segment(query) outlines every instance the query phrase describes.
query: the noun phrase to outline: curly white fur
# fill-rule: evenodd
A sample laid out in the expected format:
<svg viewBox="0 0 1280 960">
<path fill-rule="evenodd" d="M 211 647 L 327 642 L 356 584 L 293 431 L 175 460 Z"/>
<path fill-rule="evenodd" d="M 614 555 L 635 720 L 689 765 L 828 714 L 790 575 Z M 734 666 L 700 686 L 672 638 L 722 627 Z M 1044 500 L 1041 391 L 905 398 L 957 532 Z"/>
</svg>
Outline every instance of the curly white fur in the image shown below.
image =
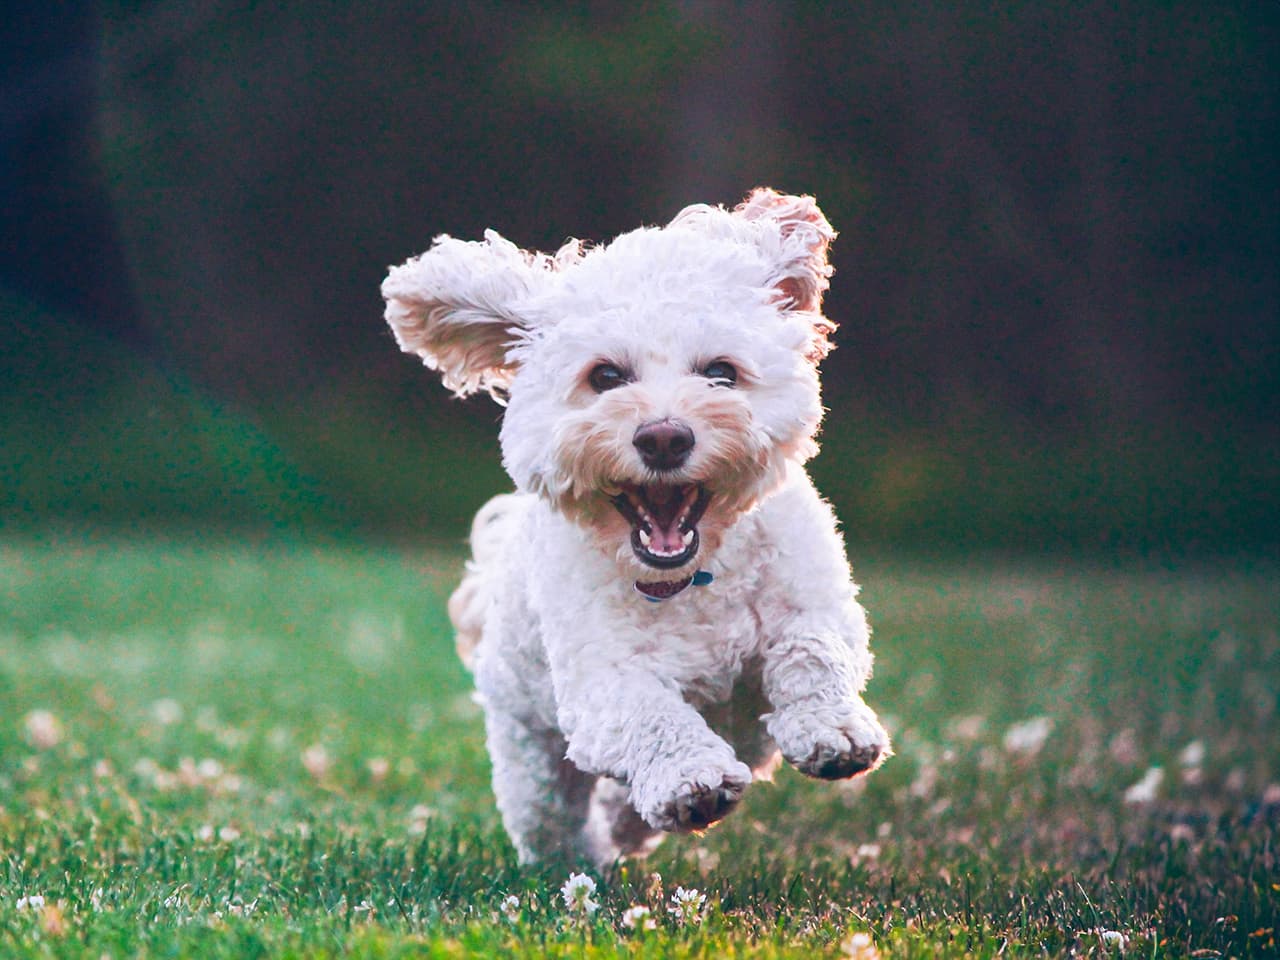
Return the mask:
<svg viewBox="0 0 1280 960">
<path fill-rule="evenodd" d="M 478 515 L 472 532 L 473 560 L 449 605 L 464 659 L 472 667 L 485 712 L 497 804 L 522 861 L 575 852 L 603 863 L 650 848 L 663 831 L 703 829 L 729 812 L 755 776 L 768 776 L 780 755 L 807 775 L 837 779 L 875 768 L 889 753 L 888 736 L 860 694 L 872 670 L 867 626 L 833 514 L 803 472 L 823 414 L 817 369 L 835 326 L 820 313 L 831 270 L 825 253 L 834 233 L 812 199 L 761 189 L 732 211 L 702 205 L 686 208 L 665 228 L 642 228 L 586 251 L 574 240 L 553 256 L 522 251 L 490 230 L 480 243 L 440 237 L 428 252 L 392 270 L 383 285 L 387 318 L 401 347 L 422 357 L 459 396 L 485 389 L 509 404 L 500 435 L 504 461 L 518 492 L 493 499 Z M 657 429 L 662 450 L 645 449 L 641 436 Z"/>
</svg>

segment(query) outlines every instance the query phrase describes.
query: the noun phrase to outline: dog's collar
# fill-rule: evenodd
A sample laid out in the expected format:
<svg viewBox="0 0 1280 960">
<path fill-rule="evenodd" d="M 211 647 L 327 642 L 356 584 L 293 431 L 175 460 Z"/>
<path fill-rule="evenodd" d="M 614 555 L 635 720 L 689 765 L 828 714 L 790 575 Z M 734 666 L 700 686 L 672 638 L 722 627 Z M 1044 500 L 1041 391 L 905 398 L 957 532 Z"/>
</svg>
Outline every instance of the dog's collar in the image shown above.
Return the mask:
<svg viewBox="0 0 1280 960">
<path fill-rule="evenodd" d="M 636 591 L 651 602 L 659 602 L 670 598 L 678 594 L 691 585 L 696 586 L 703 586 L 712 582 L 714 578 L 710 572 L 705 570 L 698 570 L 692 576 L 678 580 L 653 582 L 643 582 L 637 581 L 634 585 Z"/>
</svg>

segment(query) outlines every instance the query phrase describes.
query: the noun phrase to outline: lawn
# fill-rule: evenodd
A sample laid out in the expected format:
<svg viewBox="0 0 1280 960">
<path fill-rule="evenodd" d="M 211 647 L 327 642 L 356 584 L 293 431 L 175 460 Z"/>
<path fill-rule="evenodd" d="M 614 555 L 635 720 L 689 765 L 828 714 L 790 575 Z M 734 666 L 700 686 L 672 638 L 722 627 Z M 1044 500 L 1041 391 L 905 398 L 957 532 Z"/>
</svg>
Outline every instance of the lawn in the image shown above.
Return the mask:
<svg viewBox="0 0 1280 960">
<path fill-rule="evenodd" d="M 787 770 L 751 791 L 742 809 L 704 836 L 668 840 L 653 858 L 603 877 L 574 862 L 519 869 L 492 809 L 479 714 L 453 652 L 443 604 L 462 561 L 461 551 L 154 539 L 135 541 L 27 536 L 0 544 L 0 952 L 3 957 L 453 957 L 457 956 L 832 957 L 1037 956 L 1274 957 L 1280 916 L 1280 640 L 1278 568 L 1241 562 L 1172 569 L 973 559 L 924 563 L 875 553 L 854 558 L 876 630 L 877 673 L 868 695 L 894 733 L 897 756 L 864 783 L 814 784 Z M 596 885 L 587 908 L 567 906 L 560 889 L 579 870 Z"/>
</svg>

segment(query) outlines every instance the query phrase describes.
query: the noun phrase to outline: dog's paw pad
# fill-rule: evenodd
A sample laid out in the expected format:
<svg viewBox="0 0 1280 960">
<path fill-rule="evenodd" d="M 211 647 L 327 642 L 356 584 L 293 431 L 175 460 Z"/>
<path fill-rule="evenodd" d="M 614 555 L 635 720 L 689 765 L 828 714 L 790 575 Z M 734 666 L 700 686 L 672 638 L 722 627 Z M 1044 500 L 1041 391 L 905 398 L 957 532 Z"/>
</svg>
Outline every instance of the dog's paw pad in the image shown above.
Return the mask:
<svg viewBox="0 0 1280 960">
<path fill-rule="evenodd" d="M 650 804 L 637 804 L 644 818 L 653 828 L 675 832 L 694 832 L 703 830 L 722 819 L 738 804 L 751 780 L 750 770 L 743 764 L 735 763 L 722 770 L 703 770 L 696 773 L 685 771 L 683 776 L 671 780 L 675 785 L 663 792 L 649 795 L 654 801 Z"/>
<path fill-rule="evenodd" d="M 888 735 L 871 710 L 861 703 L 835 705 L 827 703 L 816 709 L 794 709 L 774 715 L 770 728 L 789 763 L 808 776 L 829 780 L 845 779 L 873 769 L 890 754 Z"/>
<path fill-rule="evenodd" d="M 683 832 L 704 830 L 727 815 L 742 797 L 742 789 L 724 783 L 717 787 L 708 787 L 695 783 L 675 798 L 674 809 L 675 829 Z"/>
<path fill-rule="evenodd" d="M 797 766 L 802 772 L 820 779 L 833 780 L 846 779 L 871 769 L 881 760 L 882 748 L 878 743 L 864 746 L 851 746 L 848 750 L 833 751 L 825 747 L 818 747 L 811 756 Z"/>
</svg>

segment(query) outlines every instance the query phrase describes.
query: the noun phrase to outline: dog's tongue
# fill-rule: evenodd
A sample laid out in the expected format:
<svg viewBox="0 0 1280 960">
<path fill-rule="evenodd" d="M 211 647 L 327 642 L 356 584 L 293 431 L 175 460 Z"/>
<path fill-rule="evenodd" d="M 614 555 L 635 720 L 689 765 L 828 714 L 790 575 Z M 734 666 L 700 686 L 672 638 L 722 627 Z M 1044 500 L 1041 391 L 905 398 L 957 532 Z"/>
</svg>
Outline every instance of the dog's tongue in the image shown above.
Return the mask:
<svg viewBox="0 0 1280 960">
<path fill-rule="evenodd" d="M 658 552 L 673 553 L 683 550 L 685 546 L 680 522 L 697 491 L 692 487 L 686 496 L 681 497 L 677 488 L 664 485 L 654 485 L 646 490 L 646 502 L 651 519 L 650 549 Z"/>
<path fill-rule="evenodd" d="M 683 550 L 685 546 L 677 515 L 667 520 L 654 514 L 651 526 L 650 541 L 650 549 L 656 552 L 665 553 L 676 553 Z"/>
</svg>

